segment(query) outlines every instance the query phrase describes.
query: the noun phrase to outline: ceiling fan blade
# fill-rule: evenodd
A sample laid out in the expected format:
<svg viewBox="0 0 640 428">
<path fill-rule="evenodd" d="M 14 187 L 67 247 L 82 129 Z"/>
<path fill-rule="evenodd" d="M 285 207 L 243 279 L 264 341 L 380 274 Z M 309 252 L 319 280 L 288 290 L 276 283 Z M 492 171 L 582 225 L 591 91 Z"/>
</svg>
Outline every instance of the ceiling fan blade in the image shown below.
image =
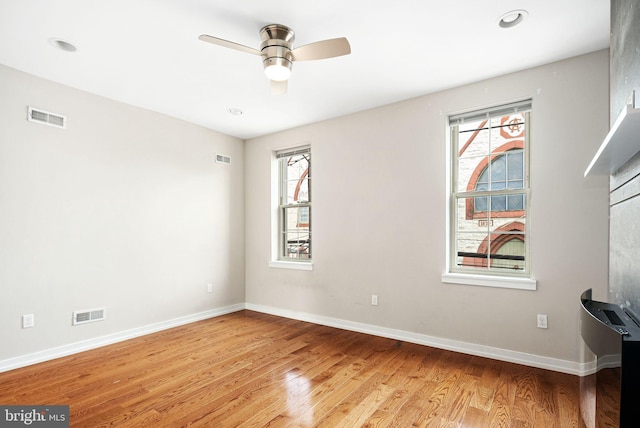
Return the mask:
<svg viewBox="0 0 640 428">
<path fill-rule="evenodd" d="M 199 36 L 199 40 L 218 45 L 224 47 L 260 56 L 261 52 L 255 49 L 233 42 L 211 36 L 204 34 Z"/>
<path fill-rule="evenodd" d="M 291 51 L 294 61 L 303 61 L 325 59 L 350 54 L 351 52 L 350 44 L 346 38 L 340 38 L 330 39 L 312 43 L 297 48 Z"/>
<path fill-rule="evenodd" d="M 281 95 L 286 93 L 287 91 L 288 85 L 287 80 L 281 81 L 279 81 L 271 80 L 271 94 L 274 95 Z"/>
</svg>

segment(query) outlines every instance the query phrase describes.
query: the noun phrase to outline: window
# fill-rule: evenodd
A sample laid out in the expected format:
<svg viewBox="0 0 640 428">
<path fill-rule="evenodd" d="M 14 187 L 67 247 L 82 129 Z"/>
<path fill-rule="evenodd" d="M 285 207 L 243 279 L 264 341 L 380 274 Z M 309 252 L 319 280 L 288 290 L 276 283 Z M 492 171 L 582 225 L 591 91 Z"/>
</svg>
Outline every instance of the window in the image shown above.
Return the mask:
<svg viewBox="0 0 640 428">
<path fill-rule="evenodd" d="M 279 227 L 278 234 L 278 260 L 285 261 L 310 261 L 312 248 L 311 243 L 311 153 L 309 147 L 276 152 L 279 174 L 278 223 Z"/>
<path fill-rule="evenodd" d="M 528 199 L 530 194 L 528 159 L 530 141 L 529 134 L 531 100 L 449 117 L 451 141 L 451 188 L 449 262 L 449 273 L 484 275 L 527 278 L 529 274 L 530 257 L 528 247 L 529 226 L 527 220 Z"/>
</svg>

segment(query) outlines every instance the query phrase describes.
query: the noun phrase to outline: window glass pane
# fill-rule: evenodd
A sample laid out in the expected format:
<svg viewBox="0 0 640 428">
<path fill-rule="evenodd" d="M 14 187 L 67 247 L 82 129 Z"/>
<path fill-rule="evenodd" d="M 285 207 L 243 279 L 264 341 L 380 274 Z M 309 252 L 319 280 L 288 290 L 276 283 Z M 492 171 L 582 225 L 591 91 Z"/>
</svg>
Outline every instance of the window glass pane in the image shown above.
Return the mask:
<svg viewBox="0 0 640 428">
<path fill-rule="evenodd" d="M 482 165 L 488 165 L 489 156 L 478 156 L 462 158 L 458 160 L 458 179 L 457 192 L 463 192 L 475 189 L 473 188 L 479 184 L 490 184 L 489 169 L 487 168 L 481 171 Z M 485 190 L 489 189 L 488 185 Z"/>
<path fill-rule="evenodd" d="M 304 207 L 299 207 L 298 216 L 298 227 L 309 224 L 310 214 L 309 207 L 307 206 L 302 206 Z"/>
<path fill-rule="evenodd" d="M 490 167 L 491 174 L 490 175 L 492 181 L 498 180 L 502 180 L 502 181 L 506 180 L 506 165 L 505 156 L 499 156 L 492 161 Z"/>
<path fill-rule="evenodd" d="M 486 239 L 491 227 L 492 220 L 487 217 L 486 205 L 488 200 L 485 196 L 475 198 L 457 198 L 455 215 L 456 219 L 455 226 L 455 256 L 452 262 L 458 267 L 472 267 L 479 263 L 482 265 L 480 258 L 474 257 L 478 249 Z M 466 215 L 468 211 L 468 206 L 474 202 L 485 206 L 485 213 L 478 218 L 474 217 L 470 218 Z"/>
<path fill-rule="evenodd" d="M 504 142 L 504 140 L 501 135 L 500 131 L 501 117 L 491 118 L 490 123 L 491 128 L 490 132 L 491 136 L 488 149 L 490 153 L 494 153 L 500 151 L 499 148 Z"/>
<path fill-rule="evenodd" d="M 455 255 L 454 259 L 455 267 L 467 270 L 480 271 L 518 271 L 524 269 L 525 249 L 525 231 L 526 217 L 523 213 L 525 202 L 525 193 L 514 195 L 495 195 L 483 197 L 457 197 L 455 217 Z M 518 211 L 517 216 L 495 214 L 499 212 L 504 212 L 508 203 L 507 211 Z M 471 211 L 474 215 L 469 217 L 470 206 L 476 205 Z M 492 205 L 492 211 L 487 211 L 487 204 Z"/>
<path fill-rule="evenodd" d="M 514 152 L 507 152 L 508 168 L 508 180 L 522 180 L 524 176 L 523 161 L 523 151 Z"/>
<path fill-rule="evenodd" d="M 288 258 L 307 259 L 311 258 L 311 236 L 309 226 L 309 217 L 310 211 L 308 206 L 303 207 L 288 207 L 282 209 L 283 214 L 284 230 L 283 243 L 284 250 L 283 257 Z"/>
<path fill-rule="evenodd" d="M 492 196 L 490 197 L 491 209 L 493 211 L 506 211 L 506 196 Z"/>
<path fill-rule="evenodd" d="M 502 235 L 498 234 L 494 241 L 497 243 L 493 246 L 497 246 L 498 239 L 501 239 L 500 246 L 496 249 L 491 257 L 492 261 L 492 268 L 506 270 L 523 270 L 525 262 L 525 251 L 524 234 L 507 235 Z"/>
<path fill-rule="evenodd" d="M 460 124 L 458 127 L 458 135 L 457 139 L 458 143 L 456 150 L 460 159 L 471 157 L 481 157 L 485 156 L 489 153 L 487 143 L 490 138 L 490 131 L 485 120 L 476 121 Z M 485 141 L 484 148 L 475 143 L 479 141 Z"/>
<path fill-rule="evenodd" d="M 507 205 L 508 203 L 507 209 L 512 211 L 517 210 L 524 210 L 525 208 L 525 200 L 524 195 L 510 195 L 508 196 L 507 197 Z"/>
<path fill-rule="evenodd" d="M 289 204 L 296 202 L 306 202 L 310 200 L 310 155 L 307 153 L 303 154 L 295 155 L 282 159 L 283 165 L 283 204 Z"/>
<path fill-rule="evenodd" d="M 509 188 L 514 190 L 519 189 L 523 189 L 524 181 L 522 180 L 517 180 L 513 181 L 509 181 Z"/>
<path fill-rule="evenodd" d="M 494 181 L 491 183 L 490 190 L 502 190 L 506 189 L 507 185 L 508 184 L 504 181 Z"/>
<path fill-rule="evenodd" d="M 468 232 L 463 234 L 459 234 L 456 243 L 456 266 L 463 267 L 481 271 L 494 270 L 499 272 L 516 271 L 524 270 L 525 264 L 525 252 L 524 233 L 502 233 L 498 232 L 492 233 L 476 233 Z"/>
<path fill-rule="evenodd" d="M 510 140 L 513 141 L 517 140 L 523 142 L 525 137 L 525 130 L 524 113 L 517 113 L 495 118 L 491 120 L 492 130 L 491 151 L 494 152 L 502 146 L 505 142 Z"/>
<path fill-rule="evenodd" d="M 456 208 L 456 221 L 457 231 L 473 231 L 471 232 L 485 231 L 489 231 L 489 226 L 485 220 L 490 217 L 487 208 L 489 201 L 489 197 L 473 197 L 463 198 L 461 197 L 457 199 Z M 468 215 L 472 212 L 472 216 Z"/>
<path fill-rule="evenodd" d="M 466 267 L 486 269 L 486 263 L 487 259 L 486 252 L 482 253 L 478 253 L 478 249 L 487 238 L 487 234 L 483 233 L 465 232 L 467 233 L 459 233 L 456 242 L 456 265 L 459 267 Z"/>
<path fill-rule="evenodd" d="M 474 201 L 475 201 L 475 211 L 485 212 L 487 211 L 488 203 L 488 197 L 476 197 Z"/>
</svg>

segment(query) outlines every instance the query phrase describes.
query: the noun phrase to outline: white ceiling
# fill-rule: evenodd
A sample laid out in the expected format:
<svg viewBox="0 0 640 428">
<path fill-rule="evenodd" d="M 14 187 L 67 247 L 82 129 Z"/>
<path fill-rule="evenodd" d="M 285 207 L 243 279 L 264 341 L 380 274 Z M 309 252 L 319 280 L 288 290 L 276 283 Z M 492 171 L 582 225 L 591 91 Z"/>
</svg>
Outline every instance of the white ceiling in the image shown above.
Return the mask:
<svg viewBox="0 0 640 428">
<path fill-rule="evenodd" d="M 89 92 L 192 122 L 239 138 L 246 139 L 406 99 L 606 48 L 609 43 L 609 0 L 345 0 L 0 0 L 0 64 Z M 259 49 L 259 28 L 272 22 L 287 25 L 297 33 L 294 47 L 325 39 L 347 37 L 353 54 L 327 60 L 294 63 L 287 95 L 272 95 L 259 57 L 198 41 L 199 34 L 208 34 Z M 521 25 L 505 30 L 498 26 L 499 16 L 513 9 L 526 9 L 529 14 Z M 63 52 L 47 42 L 51 38 L 62 38 L 78 47 L 75 53 Z M 226 110 L 239 107 L 244 114 L 232 117 Z"/>
</svg>

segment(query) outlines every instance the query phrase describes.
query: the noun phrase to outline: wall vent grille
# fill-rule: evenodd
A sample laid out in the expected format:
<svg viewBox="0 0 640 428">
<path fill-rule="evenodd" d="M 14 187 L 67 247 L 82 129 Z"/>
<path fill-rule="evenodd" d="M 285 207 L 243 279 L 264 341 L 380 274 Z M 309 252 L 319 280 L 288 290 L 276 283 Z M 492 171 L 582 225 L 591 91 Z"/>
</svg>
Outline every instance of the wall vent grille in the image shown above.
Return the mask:
<svg viewBox="0 0 640 428">
<path fill-rule="evenodd" d="M 225 155 L 217 154 L 216 157 L 216 162 L 224 164 L 229 165 L 231 161 L 230 157 Z"/>
<path fill-rule="evenodd" d="M 85 324 L 86 323 L 105 320 L 106 318 L 106 308 L 96 308 L 96 309 L 77 311 L 73 311 L 73 325 Z"/>
<path fill-rule="evenodd" d="M 66 128 L 66 117 L 61 115 L 49 112 L 31 107 L 28 107 L 28 115 L 27 120 L 33 122 L 39 123 L 60 128 Z"/>
</svg>

